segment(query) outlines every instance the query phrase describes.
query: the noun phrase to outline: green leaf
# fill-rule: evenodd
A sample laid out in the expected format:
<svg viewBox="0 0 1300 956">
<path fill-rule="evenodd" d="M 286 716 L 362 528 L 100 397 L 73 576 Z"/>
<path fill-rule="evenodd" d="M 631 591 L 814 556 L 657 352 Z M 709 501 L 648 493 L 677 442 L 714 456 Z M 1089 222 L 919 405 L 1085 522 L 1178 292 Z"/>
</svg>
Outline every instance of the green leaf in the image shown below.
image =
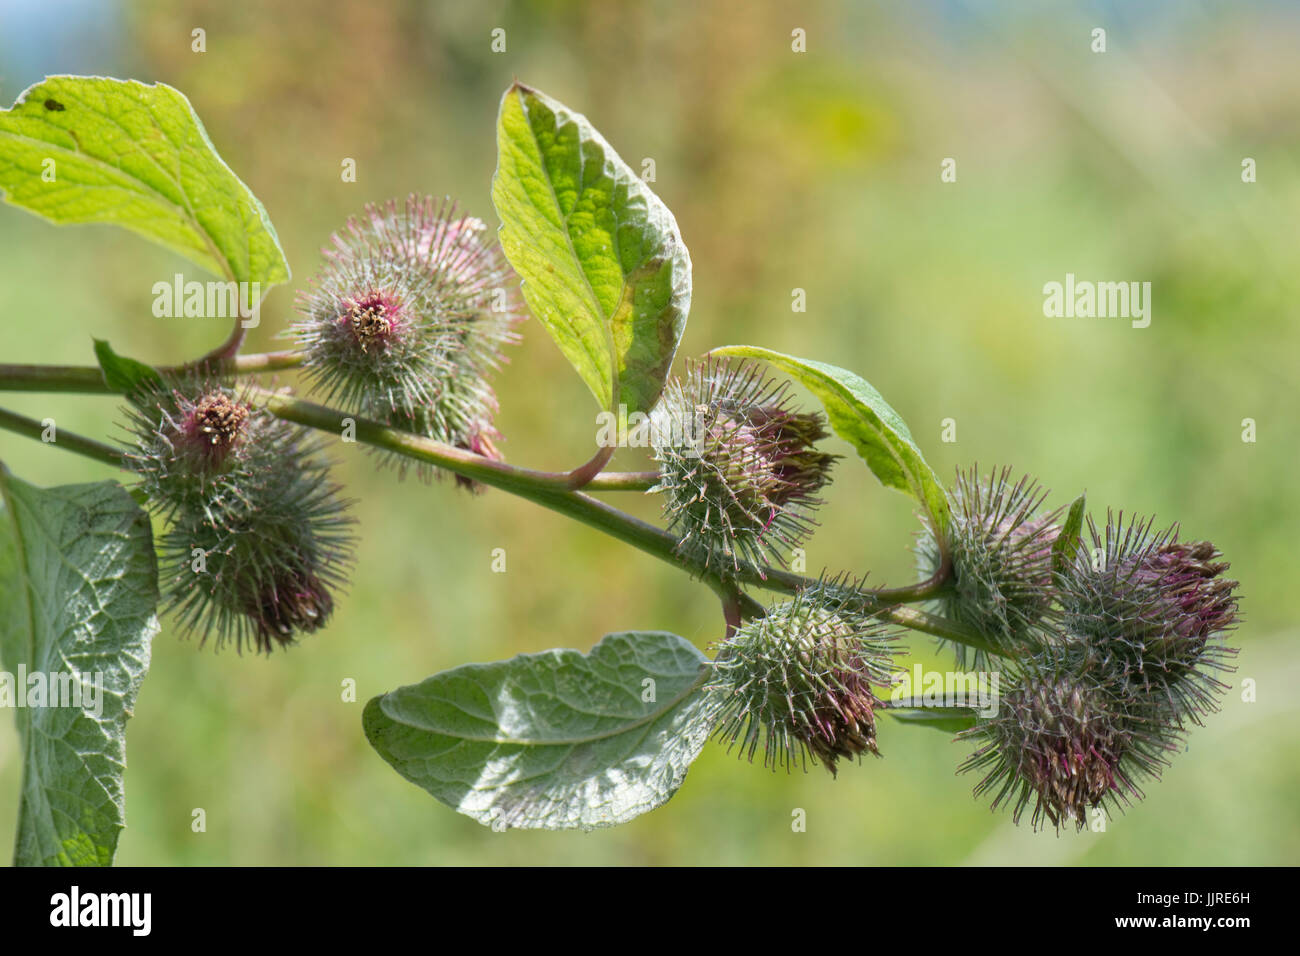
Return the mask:
<svg viewBox="0 0 1300 956">
<path fill-rule="evenodd" d="M 1079 544 L 1084 516 L 1086 494 L 1081 494 L 1073 502 L 1054 543 L 1052 551 L 1053 571 L 1057 574 L 1063 573 L 1073 560 Z"/>
<path fill-rule="evenodd" d="M 623 403 L 629 412 L 650 410 L 660 394 L 686 323 L 691 297 L 691 262 L 673 215 L 584 118 L 539 91 L 515 83 L 503 96 L 498 121 L 498 166 L 493 180 L 492 199 L 502 223 L 499 235 L 503 251 L 520 277 L 527 302 L 605 410 Z"/>
<path fill-rule="evenodd" d="M 112 481 L 39 489 L 14 477 L 0 465 L 0 659 L 9 678 L 0 675 L 0 701 L 14 708 L 23 754 L 23 778 L 14 865 L 110 865 L 125 818 L 123 776 L 125 768 L 125 727 L 149 664 L 151 641 L 157 631 L 157 574 L 149 517 L 120 485 Z M 42 701 L 35 698 L 34 674 L 44 675 L 48 695 Z"/>
<path fill-rule="evenodd" d="M 587 829 L 620 824 L 663 804 L 673 795 L 708 737 L 704 684 L 707 661 L 687 640 L 663 631 L 608 634 L 588 655 L 566 649 L 521 655 L 507 661 L 462 666 L 370 700 L 362 722 L 369 742 L 401 775 L 460 812 L 494 828 Z"/>
<path fill-rule="evenodd" d="M 98 77 L 52 76 L 26 90 L 9 110 L 0 110 L 0 196 L 56 224 L 107 223 L 122 226 L 173 250 L 195 264 L 234 281 L 261 283 L 263 293 L 269 286 L 288 280 L 290 273 L 275 232 L 262 205 L 221 159 L 186 97 L 170 86 Z"/>
<path fill-rule="evenodd" d="M 852 444 L 882 484 L 909 493 L 927 510 L 938 533 L 946 533 L 951 520 L 948 499 L 941 483 L 920 452 L 903 420 L 872 385 L 854 373 L 829 364 L 799 358 L 753 346 L 729 346 L 712 350 L 713 354 L 755 359 L 767 362 L 795 377 L 823 403 L 829 422 L 839 436 Z"/>
<path fill-rule="evenodd" d="M 95 353 L 106 383 L 111 389 L 124 395 L 134 401 L 151 392 L 163 388 L 162 376 L 152 367 L 133 359 L 118 355 L 107 341 L 95 339 L 94 344 Z"/>
<path fill-rule="evenodd" d="M 900 722 L 918 726 L 929 727 L 949 734 L 958 733 L 976 726 L 978 717 L 975 709 L 967 707 L 922 707 L 912 708 L 891 706 L 886 712 Z"/>
</svg>

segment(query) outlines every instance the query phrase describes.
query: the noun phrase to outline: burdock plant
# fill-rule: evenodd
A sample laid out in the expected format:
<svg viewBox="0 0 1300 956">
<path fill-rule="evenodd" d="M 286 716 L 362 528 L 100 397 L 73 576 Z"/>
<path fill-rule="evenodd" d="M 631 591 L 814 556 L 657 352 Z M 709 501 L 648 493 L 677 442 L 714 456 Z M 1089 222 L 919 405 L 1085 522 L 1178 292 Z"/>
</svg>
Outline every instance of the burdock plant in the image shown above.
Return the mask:
<svg viewBox="0 0 1300 956">
<path fill-rule="evenodd" d="M 1200 722 L 1201 717 L 1217 710 L 1216 697 L 1228 687 L 1217 675 L 1231 671 L 1230 660 L 1236 651 L 1223 641 L 1237 622 L 1237 582 L 1222 576 L 1229 566 L 1211 542 L 1179 542 L 1177 526 L 1155 531 L 1151 519 L 1125 519 L 1111 515 L 1101 531 L 1089 520 L 1089 546 L 1080 549 L 1059 575 L 1059 591 L 1065 626 L 1085 645 L 1096 650 L 1143 701 L 1165 708 L 1174 722 Z"/>
<path fill-rule="evenodd" d="M 481 220 L 459 213 L 454 202 L 412 195 L 400 206 L 396 201 L 368 205 L 360 217 L 351 218 L 324 249 L 325 265 L 298 297 L 302 319 L 293 327 L 308 378 L 325 399 L 344 408 L 442 443 L 498 459 L 494 419 L 498 406 L 490 380 L 502 363 L 501 347 L 518 340 L 513 328 L 520 319 L 516 278 Z M 420 464 L 423 475 L 433 474 L 427 463 Z M 410 459 L 397 459 L 400 468 Z"/>
<path fill-rule="evenodd" d="M 130 492 L 113 481 L 40 490 L 0 469 L 0 620 L 12 622 L 0 645 L 10 670 L 37 660 L 94 661 L 114 690 L 109 713 L 20 716 L 42 778 L 63 794 L 121 792 L 125 730 L 163 608 L 172 629 L 267 652 L 328 628 L 350 571 L 351 523 L 322 453 L 364 446 L 396 461 L 522 497 L 678 567 L 716 594 L 722 609 L 709 658 L 682 636 L 648 629 L 608 634 L 586 654 L 567 649 L 454 668 L 370 699 L 361 721 L 368 742 L 400 775 L 490 827 L 589 828 L 620 824 L 669 800 L 709 738 L 775 770 L 830 769 L 887 752 L 893 729 L 884 717 L 946 728 L 975 746 L 964 767 L 983 773 L 975 791 L 1038 825 L 1083 825 L 1093 811 L 1131 804 L 1219 701 L 1239 599 L 1216 547 L 1140 521 L 1086 522 L 1084 498 L 1058 509 L 1032 478 L 964 470 L 950 492 L 935 475 L 901 417 L 867 381 L 842 367 L 749 346 L 727 346 L 674 369 L 691 302 L 692 262 L 673 214 L 582 115 L 532 88 L 514 83 L 500 102 L 492 199 L 500 229 L 427 196 L 368 204 L 332 236 L 320 271 L 299 289 L 291 352 L 245 354 L 243 315 L 221 346 L 181 364 L 156 369 L 96 343 L 96 367 L 0 365 L 0 388 L 125 395 L 131 435 L 124 450 L 59 428 L 56 445 L 123 468 L 135 478 Z M 186 99 L 170 87 L 100 78 L 55 77 L 34 86 L 0 117 L 0 187 L 7 201 L 58 222 L 118 222 L 171 248 L 229 284 L 269 289 L 290 276 L 267 212 L 217 155 Z M 578 414 L 644 424 L 654 471 L 612 471 L 613 446 L 576 450 L 569 471 L 533 471 L 501 460 L 493 380 L 526 315 L 550 335 L 596 401 Z M 802 574 L 836 458 L 853 451 L 883 485 L 909 495 L 919 513 L 921 581 L 867 588 L 862 570 Z M 1006 693 L 993 710 L 901 694 L 893 667 L 909 630 L 938 637 L 964 662 L 1002 671 Z M 123 821 L 120 800 L 87 813 L 54 812 L 24 797 L 17 862 L 110 862 Z M 635 518 L 596 496 L 633 492 L 657 497 L 664 528 Z M 318 404 L 254 377 L 298 368 Z M 49 425 L 0 411 L 0 426 L 44 438 Z M 372 655 L 374 635 L 334 632 L 333 638 Z M 41 176 L 50 150 L 59 154 L 57 182 Z M 156 547 L 146 506 L 163 531 Z"/>
<path fill-rule="evenodd" d="M 1023 663 L 1002 695 L 997 715 L 960 735 L 977 743 L 977 748 L 960 769 L 982 771 L 985 775 L 974 788 L 977 796 L 991 793 L 994 809 L 1007 804 L 1016 822 L 1031 804 L 1034 827 L 1050 822 L 1056 828 L 1069 821 L 1084 827 L 1090 808 L 1117 808 L 1141 797 L 1140 781 L 1156 776 L 1167 761 L 1166 752 L 1177 749 L 1180 730 L 1148 712 L 1116 675 L 1089 667 L 1086 657 L 1070 646 L 1052 647 Z"/>
<path fill-rule="evenodd" d="M 651 439 L 660 477 L 653 491 L 662 492 L 664 510 L 679 551 L 706 569 L 731 576 L 745 563 L 760 567 L 769 559 L 785 565 L 786 555 L 814 529 L 812 514 L 821 503 L 816 493 L 828 482 L 834 455 L 817 450 L 816 443 L 829 436 L 822 414 L 793 411 L 788 382 L 772 381 L 752 362 L 711 361 L 688 363 L 685 377 L 671 380 L 650 416 Z"/>
<path fill-rule="evenodd" d="M 1178 542 L 1176 527 L 1155 533 L 1151 520 L 1109 516 L 1103 532 L 1089 518 L 1087 537 L 1070 530 L 1073 542 L 1053 550 L 1053 595 L 1057 612 L 1042 619 L 1035 649 L 1014 663 L 1011 688 L 1004 694 L 999 714 L 962 734 L 981 743 L 962 769 L 986 771 L 975 792 L 994 792 L 994 807 L 1011 802 L 1016 819 L 1032 799 L 1034 826 L 1049 822 L 1058 827 L 1071 819 L 1083 828 L 1090 808 L 1115 807 L 1141 797 L 1140 780 L 1158 777 L 1171 752 L 1177 752 L 1190 727 L 1218 709 L 1217 698 L 1229 686 L 1216 676 L 1232 669 L 1227 660 L 1236 652 L 1223 639 L 1237 622 L 1236 582 L 1220 577 L 1227 568 L 1213 544 Z"/>
<path fill-rule="evenodd" d="M 815 583 L 790 600 L 749 621 L 720 645 L 707 689 L 715 697 L 714 734 L 752 761 L 761 744 L 764 764 L 774 767 L 805 769 L 810 757 L 835 774 L 839 759 L 879 753 L 876 737 L 876 712 L 883 704 L 874 691 L 891 685 L 894 628 L 864 612 L 838 588 Z"/>
<path fill-rule="evenodd" d="M 334 605 L 332 593 L 343 586 L 350 561 L 351 538 L 339 487 L 330 480 L 319 439 L 300 426 L 278 418 L 215 378 L 190 377 L 169 387 L 148 388 L 129 410 L 132 438 L 122 459 L 125 467 L 137 473 L 146 501 L 171 525 L 159 542 L 159 573 L 167 601 L 182 628 L 204 640 L 211 634 L 219 645 L 229 640 L 264 651 L 293 643 L 296 638 L 326 625 Z"/>
<path fill-rule="evenodd" d="M 917 548 L 921 570 L 926 575 L 947 577 L 935 601 L 940 611 L 947 617 L 985 636 L 999 651 L 1033 650 L 1041 623 L 1052 608 L 1052 549 L 1058 533 L 1059 511 L 1043 513 L 1046 494 L 1031 477 L 1012 480 L 1011 468 L 1002 468 L 981 479 L 976 469 L 958 473 L 952 497 L 952 522 L 942 541 L 928 525 L 920 534 Z M 976 669 L 988 668 L 991 654 L 974 648 L 971 662 Z M 969 648 L 959 642 L 954 645 L 959 664 L 966 666 Z"/>
</svg>

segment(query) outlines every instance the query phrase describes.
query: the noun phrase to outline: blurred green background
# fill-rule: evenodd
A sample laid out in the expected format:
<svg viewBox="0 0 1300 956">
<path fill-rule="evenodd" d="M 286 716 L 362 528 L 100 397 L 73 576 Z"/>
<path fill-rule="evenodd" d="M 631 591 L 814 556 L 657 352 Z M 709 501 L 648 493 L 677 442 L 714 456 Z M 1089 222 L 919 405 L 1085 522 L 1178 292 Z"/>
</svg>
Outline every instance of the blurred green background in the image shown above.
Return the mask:
<svg viewBox="0 0 1300 956">
<path fill-rule="evenodd" d="M 450 667 L 563 645 L 586 649 L 609 630 L 670 629 L 704 646 L 720 636 L 721 613 L 708 591 L 667 566 L 499 492 L 472 499 L 448 484 L 398 483 L 351 444 L 333 446 L 361 523 L 355 580 L 328 629 L 269 659 L 200 650 L 165 622 L 129 733 L 128 819 L 119 864 L 850 863 L 1282 864 L 1300 861 L 1296 495 L 1300 184 L 1299 10 L 1285 3 L 1011 4 L 978 3 L 816 4 L 794 12 L 777 3 L 385 3 L 63 2 L 0 0 L 0 103 L 49 73 L 104 74 L 170 83 L 187 93 L 225 159 L 267 205 L 296 276 L 270 295 L 248 348 L 275 349 L 327 235 L 366 202 L 418 191 L 452 195 L 490 222 L 496 103 L 515 76 L 583 111 L 635 168 L 654 158 L 657 192 L 675 212 L 695 263 L 695 303 L 682 354 L 742 341 L 831 361 L 867 376 L 904 416 L 935 469 L 1007 463 L 1040 478 L 1060 504 L 1086 489 L 1091 506 L 1153 513 L 1221 546 L 1244 593 L 1237 681 L 1256 680 L 1258 702 L 1243 703 L 1236 688 L 1141 803 L 1097 833 L 1033 833 L 970 797 L 974 779 L 953 773 L 968 749 L 933 731 L 883 722 L 883 758 L 829 774 L 773 774 L 710 745 L 672 802 L 626 826 L 595 833 L 495 833 L 444 807 L 393 773 L 363 740 L 359 713 L 366 698 Z M 178 271 L 202 279 L 178 257 L 106 227 L 55 229 L 17 209 L 0 206 L 0 362 L 92 363 L 92 335 L 140 359 L 166 364 L 198 355 L 225 337 L 225 321 L 153 318 L 151 284 Z M 535 322 L 499 381 L 504 451 L 512 462 L 553 470 L 572 466 L 591 454 L 596 413 L 588 393 Z M 848 568 L 892 585 L 912 580 L 912 508 L 846 457 L 808 552 L 809 570 Z M 1141 331 L 1118 319 L 1045 319 L 1041 286 L 1070 272 L 1082 278 L 1153 282 L 1153 323 Z M 44 485 L 112 477 L 109 468 L 0 432 L 0 457 L 18 475 Z M 102 397 L 1 395 L 5 406 L 95 436 L 118 434 L 116 402 Z M 12 721 L 0 714 L 0 847 L 11 842 L 20 770 Z M 654 500 L 625 494 L 617 502 L 654 519 Z M 944 157 L 957 159 L 957 183 L 939 182 Z M 918 658 L 942 666 L 928 639 L 917 637 Z M 344 157 L 357 160 L 358 183 L 339 181 Z M 1258 183 L 1242 184 L 1242 158 L 1257 160 Z M 1107 53 L 1090 51 L 1092 28 L 1107 29 Z M 360 703 L 341 702 L 343 679 L 356 679 Z M 506 549 L 507 573 L 490 573 L 493 548 Z M 807 810 L 807 833 L 791 832 L 793 809 Z M 940 442 L 943 419 L 956 419 L 957 442 Z M 638 453 L 620 452 L 616 467 L 645 467 Z M 507 52 L 491 52 L 492 29 L 506 30 Z M 192 809 L 206 810 L 207 832 L 191 832 Z M 1242 442 L 1242 419 L 1257 422 L 1258 442 Z M 793 29 L 806 30 L 807 53 L 791 51 Z M 206 53 L 191 52 L 193 29 L 206 30 Z M 807 312 L 791 312 L 794 288 L 806 290 Z"/>
</svg>

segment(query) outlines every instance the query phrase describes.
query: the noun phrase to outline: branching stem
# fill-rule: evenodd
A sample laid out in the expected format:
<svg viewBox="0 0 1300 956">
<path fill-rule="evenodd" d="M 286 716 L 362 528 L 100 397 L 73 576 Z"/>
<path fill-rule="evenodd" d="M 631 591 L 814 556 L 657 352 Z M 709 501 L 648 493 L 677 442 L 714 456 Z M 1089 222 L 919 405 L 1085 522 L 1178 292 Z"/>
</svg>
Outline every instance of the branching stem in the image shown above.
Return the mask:
<svg viewBox="0 0 1300 956">
<path fill-rule="evenodd" d="M 526 499 L 592 527 L 690 573 L 712 589 L 728 609 L 728 619 L 761 616 L 764 607 L 739 588 L 748 586 L 791 595 L 816 581 L 778 569 L 742 564 L 737 572 L 726 577 L 678 551 L 676 540 L 668 533 L 591 496 L 588 491 L 646 491 L 658 480 L 655 473 L 599 473 L 586 478 L 581 490 L 573 489 L 574 473 L 549 473 L 514 466 L 279 392 L 253 387 L 246 394 L 278 417 L 324 431 L 342 435 L 347 418 L 354 422 L 357 441 L 425 462 Z M 932 597 L 946 583 L 951 567 L 947 560 L 933 578 L 910 586 L 891 589 L 857 589 L 863 608 L 886 620 L 994 654 L 1005 653 L 953 622 L 905 605 Z M 91 366 L 0 365 L 0 390 L 112 394 L 99 369 Z M 300 353 L 281 352 L 242 356 L 220 362 L 219 370 L 234 373 L 268 372 L 300 366 Z M 122 455 L 110 446 L 64 431 L 59 433 L 58 446 L 119 467 Z M 42 430 L 40 422 L 0 410 L 0 427 L 39 438 Z M 173 372 L 196 368 L 194 364 L 160 371 Z"/>
</svg>

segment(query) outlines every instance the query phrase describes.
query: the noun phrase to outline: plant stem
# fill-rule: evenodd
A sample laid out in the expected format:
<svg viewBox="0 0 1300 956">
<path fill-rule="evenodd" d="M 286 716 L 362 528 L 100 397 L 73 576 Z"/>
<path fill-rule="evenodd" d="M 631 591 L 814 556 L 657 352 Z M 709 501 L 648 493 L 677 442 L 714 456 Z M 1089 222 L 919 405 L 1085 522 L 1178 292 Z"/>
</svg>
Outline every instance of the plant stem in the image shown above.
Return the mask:
<svg viewBox="0 0 1300 956">
<path fill-rule="evenodd" d="M 91 394 L 110 394 L 114 391 L 106 383 L 98 366 L 79 366 L 0 364 L 0 389 L 11 391 L 56 392 Z M 179 366 L 161 367 L 157 370 L 164 375 L 182 375 L 189 372 L 203 370 L 221 374 L 249 374 L 292 369 L 302 366 L 304 358 L 303 353 L 292 351 L 239 355 L 232 360 L 213 361 L 205 358 Z"/>
<path fill-rule="evenodd" d="M 567 474 L 566 487 L 571 490 L 578 490 L 588 486 L 591 482 L 604 468 L 613 456 L 615 450 L 615 446 L 602 446 L 590 460 Z"/>
<path fill-rule="evenodd" d="M 304 364 L 305 354 L 299 351 L 285 350 L 273 352 L 239 355 L 231 359 L 223 359 L 215 361 L 205 358 L 179 367 L 159 369 L 165 374 L 169 372 L 176 373 L 191 370 L 208 370 L 223 374 L 250 374 L 299 368 Z"/>
<path fill-rule="evenodd" d="M 221 361 L 233 359 L 237 356 L 246 336 L 246 329 L 243 323 L 243 317 L 236 316 L 233 329 L 226 341 L 205 356 L 199 361 L 208 362 Z M 234 276 L 229 276 L 230 280 L 234 282 Z"/>
<path fill-rule="evenodd" d="M 570 491 L 555 480 L 561 476 L 517 468 L 360 418 L 354 419 L 358 441 L 434 464 L 483 483 L 517 495 L 591 526 L 666 562 L 683 568 L 709 586 L 724 602 L 739 601 L 737 586 L 697 561 L 691 561 L 678 552 L 676 539 L 666 532 L 580 492 Z M 883 619 L 994 654 L 1004 653 L 979 637 L 946 620 L 910 607 L 888 606 L 892 603 L 864 590 L 862 596 L 867 606 Z M 345 414 L 281 393 L 252 388 L 249 395 L 279 417 L 322 430 L 341 434 Z M 811 580 L 773 570 L 741 565 L 737 582 L 792 594 Z M 746 608 L 753 617 L 758 603 L 748 599 Z M 926 590 L 928 582 L 917 589 Z"/>
<path fill-rule="evenodd" d="M 742 613 L 739 601 L 734 594 L 722 598 L 723 613 L 726 627 L 725 634 L 725 639 L 730 640 L 742 623 Z"/>
<path fill-rule="evenodd" d="M 0 364 L 0 381 L 6 391 L 24 391 L 52 393 L 79 393 L 96 394 L 111 393 L 99 368 L 91 366 L 35 365 Z"/>
<path fill-rule="evenodd" d="M 122 453 L 113 447 L 90 438 L 56 427 L 54 440 L 47 443 L 116 467 L 122 467 L 123 461 Z M 43 423 L 0 407 L 0 427 L 41 441 L 46 428 Z"/>
<path fill-rule="evenodd" d="M 746 617 L 762 615 L 762 605 L 738 589 L 743 585 L 792 594 L 816 581 L 777 569 L 743 564 L 727 578 L 678 552 L 676 539 L 666 532 L 571 487 L 572 473 L 549 473 L 517 467 L 281 393 L 253 387 L 246 394 L 279 418 L 340 435 L 347 419 L 353 421 L 358 441 L 434 465 L 526 499 L 596 529 L 690 573 L 711 588 L 723 601 L 738 601 Z M 976 635 L 942 618 L 900 604 L 930 597 L 944 582 L 935 578 L 909 587 L 876 591 L 858 589 L 864 608 L 886 620 L 994 654 L 1005 654 Z M 0 365 L 0 390 L 112 393 L 96 367 Z M 259 371 L 293 367 L 301 362 L 297 352 L 241 356 L 230 364 L 235 371 Z M 657 477 L 652 473 L 596 475 L 585 487 L 594 490 L 646 490 Z M 121 456 L 111 447 L 77 436 L 63 447 L 120 466 Z M 39 438 L 40 424 L 8 412 L 0 424 Z"/>
<path fill-rule="evenodd" d="M 681 566 L 682 562 L 676 552 L 676 541 L 667 533 L 585 494 L 567 489 L 568 475 L 534 471 L 513 466 L 362 418 L 358 418 L 279 392 L 250 387 L 247 396 L 282 419 L 337 434 L 343 432 L 345 419 L 352 419 L 358 441 L 441 467 L 484 484 L 519 496 L 584 523 L 670 563 Z M 704 573 L 697 575 L 723 597 L 730 593 L 716 573 Z"/>
<path fill-rule="evenodd" d="M 584 487 L 589 490 L 612 491 L 648 491 L 658 483 L 660 477 L 658 472 L 602 472 L 590 480 Z"/>
<path fill-rule="evenodd" d="M 517 468 L 364 419 L 354 418 L 356 438 L 361 442 L 421 460 L 532 501 L 602 531 L 664 561 L 682 567 L 709 586 L 724 601 L 735 600 L 737 582 L 792 594 L 810 581 L 778 571 L 742 565 L 733 584 L 699 562 L 689 560 L 677 551 L 677 541 L 668 533 L 580 492 L 570 491 L 554 480 L 560 476 Z M 337 434 L 343 431 L 345 414 L 283 393 L 250 388 L 249 397 L 283 419 Z M 993 653 L 999 653 L 982 639 L 945 620 L 911 608 L 888 606 L 864 591 L 864 599 L 880 617 L 907 626 Z"/>
</svg>

